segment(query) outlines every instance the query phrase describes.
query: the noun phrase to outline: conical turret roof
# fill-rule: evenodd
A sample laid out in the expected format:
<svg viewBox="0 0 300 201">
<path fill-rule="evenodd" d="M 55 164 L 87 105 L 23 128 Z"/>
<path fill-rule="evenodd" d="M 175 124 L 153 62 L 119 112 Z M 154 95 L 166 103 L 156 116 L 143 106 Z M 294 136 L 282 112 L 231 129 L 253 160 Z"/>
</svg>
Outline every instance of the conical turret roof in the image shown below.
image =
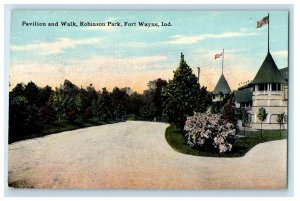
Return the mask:
<svg viewBox="0 0 300 201">
<path fill-rule="evenodd" d="M 232 93 L 231 92 L 231 90 L 225 77 L 222 73 L 221 75 L 214 90 L 213 89 L 213 94 L 220 94 L 220 92 L 224 94 Z"/>
<path fill-rule="evenodd" d="M 285 81 L 281 73 L 278 69 L 273 59 L 273 58 L 269 51 L 268 53 L 260 68 L 251 84 L 255 84 L 272 83 L 285 83 Z"/>
</svg>

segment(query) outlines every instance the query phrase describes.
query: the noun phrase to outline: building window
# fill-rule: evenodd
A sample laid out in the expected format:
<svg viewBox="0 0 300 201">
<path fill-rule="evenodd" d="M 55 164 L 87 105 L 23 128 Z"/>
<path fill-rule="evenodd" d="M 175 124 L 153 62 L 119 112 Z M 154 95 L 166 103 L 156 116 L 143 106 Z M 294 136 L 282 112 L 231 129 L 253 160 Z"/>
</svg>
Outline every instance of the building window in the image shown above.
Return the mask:
<svg viewBox="0 0 300 201">
<path fill-rule="evenodd" d="M 268 85 L 266 84 L 259 84 L 258 87 L 258 91 L 267 91 L 268 89 Z"/>
<path fill-rule="evenodd" d="M 271 85 L 272 89 L 271 87 L 272 91 L 281 91 L 281 84 L 277 83 L 272 83 L 272 87 Z"/>
<path fill-rule="evenodd" d="M 251 114 L 250 122 L 255 122 L 255 118 L 254 114 Z"/>
</svg>

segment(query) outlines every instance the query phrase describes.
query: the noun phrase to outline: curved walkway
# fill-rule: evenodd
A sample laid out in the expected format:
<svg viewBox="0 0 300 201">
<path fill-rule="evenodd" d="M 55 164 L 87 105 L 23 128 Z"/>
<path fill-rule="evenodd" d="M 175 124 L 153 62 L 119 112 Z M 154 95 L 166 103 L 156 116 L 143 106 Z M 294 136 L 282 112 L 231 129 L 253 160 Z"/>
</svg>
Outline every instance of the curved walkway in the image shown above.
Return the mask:
<svg viewBox="0 0 300 201">
<path fill-rule="evenodd" d="M 175 151 L 168 145 L 164 137 L 164 133 L 169 124 L 162 123 L 129 121 L 121 123 L 86 128 L 19 142 L 9 145 L 9 171 L 8 175 L 11 186 L 40 188 L 71 188 L 76 189 L 81 188 L 85 189 L 114 188 L 180 189 L 247 189 L 251 188 L 276 189 L 281 189 L 286 187 L 287 140 L 281 140 L 260 144 L 255 147 L 242 158 L 220 158 L 200 157 L 182 154 Z"/>
</svg>

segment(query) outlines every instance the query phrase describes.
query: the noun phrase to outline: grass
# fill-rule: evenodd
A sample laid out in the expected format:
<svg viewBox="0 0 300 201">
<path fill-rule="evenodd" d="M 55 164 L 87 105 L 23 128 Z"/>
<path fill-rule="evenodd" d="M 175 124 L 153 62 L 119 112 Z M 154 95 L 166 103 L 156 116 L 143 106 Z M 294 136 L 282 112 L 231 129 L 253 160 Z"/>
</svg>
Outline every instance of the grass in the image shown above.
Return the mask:
<svg viewBox="0 0 300 201">
<path fill-rule="evenodd" d="M 66 131 L 76 130 L 77 129 L 95 126 L 120 122 L 122 120 L 110 120 L 104 121 L 96 119 L 91 119 L 87 121 L 84 122 L 78 119 L 73 122 L 69 122 L 65 120 L 60 121 L 58 121 L 38 126 L 40 127 L 39 132 L 37 132 L 29 134 L 21 135 L 17 135 L 20 133 L 12 134 L 11 135 L 9 139 L 9 144 L 15 142 L 23 140 L 46 136 L 46 135 L 58 133 Z"/>
<path fill-rule="evenodd" d="M 287 137 L 287 130 L 281 131 L 281 137 L 279 130 L 263 130 L 263 138 L 261 138 L 260 131 L 251 131 L 246 132 L 246 136 L 238 138 L 233 145 L 231 152 L 226 152 L 221 154 L 218 152 L 210 152 L 204 151 L 191 147 L 186 144 L 185 137 L 181 130 L 174 125 L 170 125 L 166 130 L 165 135 L 166 140 L 172 148 L 178 152 L 185 154 L 200 156 L 217 157 L 239 157 L 243 156 L 251 149 L 256 145 L 260 143 L 277 140 L 286 139 Z M 240 133 L 243 134 L 243 132 Z"/>
</svg>

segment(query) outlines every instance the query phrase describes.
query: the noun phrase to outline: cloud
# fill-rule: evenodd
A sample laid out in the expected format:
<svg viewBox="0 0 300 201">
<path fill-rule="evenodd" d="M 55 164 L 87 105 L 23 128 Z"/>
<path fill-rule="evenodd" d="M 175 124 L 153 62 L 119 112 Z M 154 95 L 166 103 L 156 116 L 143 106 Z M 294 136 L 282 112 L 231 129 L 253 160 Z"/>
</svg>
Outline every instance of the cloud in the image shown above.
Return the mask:
<svg viewBox="0 0 300 201">
<path fill-rule="evenodd" d="M 224 74 L 232 91 L 235 90 L 239 87 L 239 83 L 248 81 L 253 79 L 259 67 L 260 63 L 264 58 L 259 59 L 256 57 L 250 57 L 241 55 L 239 51 L 244 51 L 243 49 L 236 48 L 232 49 L 225 50 L 224 69 Z M 207 87 L 211 92 L 215 87 L 221 74 L 222 59 L 214 59 L 214 55 L 218 52 L 218 50 L 204 51 L 203 50 L 199 51 L 195 50 L 191 55 L 199 55 L 197 58 L 193 57 L 187 59 L 188 64 L 193 68 L 194 74 L 197 74 L 197 66 L 199 66 L 201 70 L 200 73 L 200 84 Z"/>
<path fill-rule="evenodd" d="M 67 79 L 79 86 L 88 86 L 91 82 L 98 90 L 106 86 L 111 91 L 115 86 L 122 87 L 128 86 L 139 92 L 143 92 L 143 90 L 147 88 L 147 82 L 161 77 L 163 79 L 170 79 L 172 75 L 172 69 L 166 69 L 165 67 L 168 61 L 168 57 L 161 55 L 155 55 L 153 56 L 147 56 L 123 58 L 100 56 L 84 60 L 73 61 L 73 63 L 63 64 L 64 63 L 50 64 L 39 62 L 30 62 L 21 64 L 19 63 L 12 63 L 10 69 L 10 82 L 12 87 L 21 82 L 27 83 L 27 82 L 31 81 L 35 82 L 38 86 L 44 86 L 49 85 L 53 87 L 57 87 L 63 83 L 64 79 Z"/>
<path fill-rule="evenodd" d="M 74 61 L 71 63 L 63 63 L 49 64 L 41 62 L 17 63 L 12 63 L 10 70 L 10 83 L 13 88 L 17 83 L 33 81 L 39 86 L 44 86 L 49 85 L 53 87 L 58 87 L 63 83 L 64 79 L 68 79 L 78 86 L 88 86 L 91 82 L 98 91 L 104 87 L 111 91 L 115 86 L 122 87 L 129 87 L 141 93 L 147 88 L 147 82 L 158 78 L 167 79 L 172 79 L 174 71 L 178 65 L 177 60 L 174 64 L 170 58 L 164 55 L 155 55 L 153 56 L 137 56 L 125 58 L 121 58 L 110 56 L 95 56 L 89 59 Z M 224 74 L 232 90 L 237 89 L 240 83 L 253 79 L 260 65 L 255 63 L 253 58 L 243 57 L 233 54 L 227 54 L 224 66 Z M 200 82 L 202 86 L 207 86 L 210 91 L 213 90 L 221 74 L 221 60 L 215 60 L 211 57 L 213 52 L 208 52 L 205 54 L 201 54 L 201 58 L 196 58 L 202 61 L 207 60 L 212 61 L 201 65 Z M 196 64 L 200 61 L 192 60 L 187 58 L 188 63 L 193 69 L 196 76 L 197 74 Z M 253 66 L 258 66 L 254 70 Z"/>
<path fill-rule="evenodd" d="M 281 57 L 286 57 L 287 59 L 288 55 L 288 51 L 286 50 L 281 50 L 272 52 L 270 53 L 274 56 Z"/>
<path fill-rule="evenodd" d="M 239 37 L 255 35 L 258 35 L 258 33 L 252 32 L 246 32 L 243 30 L 239 31 L 241 32 L 227 32 L 219 34 L 203 34 L 187 36 L 183 35 L 177 35 L 171 36 L 172 40 L 168 41 L 168 43 L 175 44 L 194 44 L 199 42 L 200 41 L 213 38 L 224 38 Z"/>
<path fill-rule="evenodd" d="M 98 38 L 79 39 L 63 38 L 59 38 L 52 42 L 39 42 L 37 41 L 33 43 L 25 45 L 13 45 L 11 46 L 11 50 L 16 51 L 36 51 L 34 52 L 41 55 L 45 55 L 58 54 L 69 48 L 73 48 L 77 46 L 84 45 L 95 45 L 93 44 L 98 43 L 102 40 Z"/>
<path fill-rule="evenodd" d="M 108 21 L 115 22 L 116 21 L 120 18 L 117 17 L 109 17 L 105 20 Z"/>
</svg>

